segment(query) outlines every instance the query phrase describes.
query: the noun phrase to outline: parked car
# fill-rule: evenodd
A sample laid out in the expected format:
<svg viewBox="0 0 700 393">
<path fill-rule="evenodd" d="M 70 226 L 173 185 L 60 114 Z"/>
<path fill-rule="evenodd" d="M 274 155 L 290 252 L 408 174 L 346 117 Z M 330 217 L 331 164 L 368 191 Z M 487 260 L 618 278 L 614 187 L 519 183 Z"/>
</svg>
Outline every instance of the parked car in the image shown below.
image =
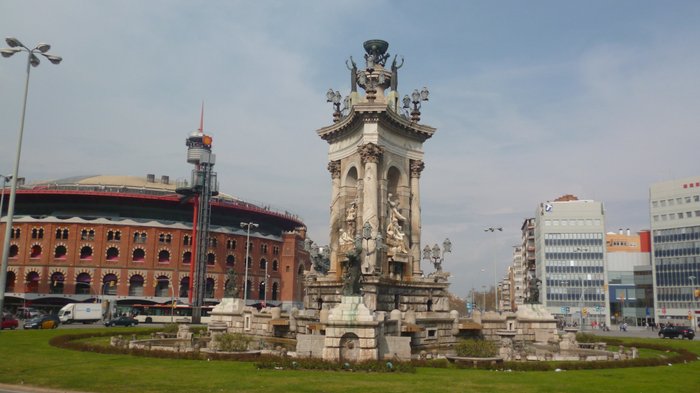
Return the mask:
<svg viewBox="0 0 700 393">
<path fill-rule="evenodd" d="M 40 310 L 30 307 L 18 307 L 16 315 L 18 319 L 30 319 L 39 316 L 43 315 L 43 314 Z"/>
<path fill-rule="evenodd" d="M 0 326 L 0 330 L 3 329 L 16 329 L 19 325 L 19 324 L 18 320 L 14 318 L 15 317 L 8 313 L 5 313 L 2 318 L 2 320 Z"/>
<path fill-rule="evenodd" d="M 25 321 L 24 326 L 23 324 L 24 329 L 54 329 L 59 326 L 60 322 L 57 316 L 53 315 L 40 315 Z"/>
<path fill-rule="evenodd" d="M 132 317 L 128 316 L 121 316 L 114 318 L 105 322 L 105 326 L 109 327 L 118 326 L 126 326 L 126 327 L 139 325 L 138 324 L 138 320 Z"/>
<path fill-rule="evenodd" d="M 688 327 L 680 326 L 668 326 L 661 329 L 658 334 L 660 338 L 675 338 L 679 337 L 682 338 L 686 338 L 690 340 L 694 339 L 695 334 L 694 330 Z"/>
</svg>

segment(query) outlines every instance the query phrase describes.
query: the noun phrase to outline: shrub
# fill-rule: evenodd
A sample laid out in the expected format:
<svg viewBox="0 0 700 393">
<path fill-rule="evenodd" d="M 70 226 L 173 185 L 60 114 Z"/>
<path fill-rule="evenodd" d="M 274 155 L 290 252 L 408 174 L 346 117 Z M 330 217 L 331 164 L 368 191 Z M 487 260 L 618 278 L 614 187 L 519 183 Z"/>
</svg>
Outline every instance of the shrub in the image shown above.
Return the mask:
<svg viewBox="0 0 700 393">
<path fill-rule="evenodd" d="M 463 340 L 458 343 L 455 348 L 457 355 L 463 357 L 495 357 L 498 353 L 498 349 L 495 343 L 491 341 L 480 339 L 466 339 L 468 340 Z"/>
<path fill-rule="evenodd" d="M 242 352 L 248 350 L 248 345 L 251 340 L 250 338 L 242 334 L 238 333 L 223 333 L 214 337 L 214 341 L 217 343 L 219 350 L 226 352 Z"/>
<path fill-rule="evenodd" d="M 592 334 L 588 333 L 580 333 L 580 332 L 576 334 L 576 341 L 580 343 L 590 343 L 599 342 L 600 338 Z"/>
<path fill-rule="evenodd" d="M 174 323 L 167 323 L 169 324 L 165 324 L 161 329 L 158 330 L 164 333 L 169 333 L 173 334 L 178 332 L 179 327 L 178 324 Z"/>
</svg>

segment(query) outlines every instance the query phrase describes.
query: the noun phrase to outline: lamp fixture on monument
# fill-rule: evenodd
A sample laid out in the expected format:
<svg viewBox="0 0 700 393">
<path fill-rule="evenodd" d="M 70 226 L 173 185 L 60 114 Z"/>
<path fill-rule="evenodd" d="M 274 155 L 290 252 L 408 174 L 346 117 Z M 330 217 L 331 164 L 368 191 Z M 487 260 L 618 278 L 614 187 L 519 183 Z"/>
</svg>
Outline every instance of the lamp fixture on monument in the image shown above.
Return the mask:
<svg viewBox="0 0 700 393">
<path fill-rule="evenodd" d="M 341 102 L 342 97 L 339 91 L 334 92 L 331 87 L 326 94 L 327 103 L 328 102 L 332 103 L 334 110 L 333 115 L 333 119 L 334 123 L 338 122 L 342 116 L 340 108 Z"/>
<path fill-rule="evenodd" d="M 411 110 L 410 114 L 410 120 L 413 122 L 419 122 L 421 114 L 420 110 L 422 106 L 421 103 L 423 101 L 428 101 L 429 93 L 428 87 L 424 87 L 420 92 L 416 89 L 411 93 L 411 96 L 405 95 L 403 99 L 403 108 Z M 413 103 L 413 108 L 411 109 L 411 105 Z"/>
<path fill-rule="evenodd" d="M 35 48 L 30 49 L 21 43 L 17 38 L 11 37 L 5 39 L 10 48 L 0 49 L 0 53 L 3 57 L 8 58 L 19 52 L 26 51 L 28 54 L 23 104 L 20 123 L 13 174 L 11 180 L 11 186 L 7 212 L 7 216 L 3 246 L 0 273 L 0 311 L 4 309 L 4 297 L 5 293 L 11 231 L 14 215 L 17 184 L 25 119 L 30 72 L 31 67 L 37 67 L 40 63 L 37 53 L 45 57 L 53 64 L 59 64 L 63 59 L 59 56 L 53 55 L 45 53 L 50 49 L 50 45 L 45 43 L 39 43 Z"/>
<path fill-rule="evenodd" d="M 448 237 L 443 241 L 442 250 L 436 243 L 432 248 L 427 244 L 423 250 L 423 259 L 428 261 L 432 261 L 435 267 L 437 273 L 442 273 L 442 264 L 444 261 L 445 253 L 451 253 L 452 244 Z"/>
</svg>

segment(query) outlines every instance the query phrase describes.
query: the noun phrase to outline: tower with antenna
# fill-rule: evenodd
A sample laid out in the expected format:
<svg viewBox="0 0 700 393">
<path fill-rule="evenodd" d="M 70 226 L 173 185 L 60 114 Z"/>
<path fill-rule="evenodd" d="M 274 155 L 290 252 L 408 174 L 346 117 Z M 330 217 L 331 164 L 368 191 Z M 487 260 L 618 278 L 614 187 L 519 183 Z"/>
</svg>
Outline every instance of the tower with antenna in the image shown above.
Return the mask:
<svg viewBox="0 0 700 393">
<path fill-rule="evenodd" d="M 202 106 L 199 129 L 195 131 L 186 139 L 187 153 L 187 162 L 194 165 L 189 186 L 186 184 L 178 185 L 176 192 L 191 200 L 193 204 L 192 249 L 193 260 L 190 267 L 189 294 L 189 301 L 193 308 L 192 323 L 201 323 L 201 308 L 204 304 L 206 280 L 207 252 L 207 242 L 209 231 L 211 207 L 210 202 L 212 197 L 218 195 L 218 188 L 216 172 L 212 172 L 216 157 L 212 150 L 213 138 L 203 132 L 203 104 Z"/>
</svg>

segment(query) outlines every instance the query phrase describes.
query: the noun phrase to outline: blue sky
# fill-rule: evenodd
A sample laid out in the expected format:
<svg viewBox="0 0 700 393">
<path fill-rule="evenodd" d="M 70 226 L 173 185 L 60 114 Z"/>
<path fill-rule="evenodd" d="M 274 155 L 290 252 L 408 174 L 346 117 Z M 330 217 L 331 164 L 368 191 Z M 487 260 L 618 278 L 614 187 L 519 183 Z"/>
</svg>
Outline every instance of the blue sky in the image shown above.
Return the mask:
<svg viewBox="0 0 700 393">
<path fill-rule="evenodd" d="M 425 145 L 426 168 L 422 176 L 423 242 L 433 244 L 449 236 L 454 248 L 443 267 L 453 274 L 452 290 L 463 297 L 470 288 L 492 283 L 494 264 L 500 273 L 510 262 L 512 246 L 519 242 L 522 219 L 532 216 L 538 203 L 569 193 L 605 202 L 607 228 L 648 229 L 648 188 L 653 182 L 700 175 L 696 149 L 700 144 L 700 52 L 700 3 L 696 1 L 308 1 L 5 1 L 0 2 L 0 37 L 15 36 L 29 46 L 45 40 L 66 60 L 57 67 L 46 62 L 32 70 L 21 174 L 32 181 L 86 174 L 168 175 L 172 178 L 187 177 L 191 168 L 185 162 L 184 138 L 198 126 L 200 105 L 205 100 L 205 129 L 213 135 L 221 191 L 300 214 L 317 243 L 327 243 L 330 178 L 326 168 L 327 146 L 314 131 L 331 123 L 331 108 L 324 98 L 329 86 L 348 94 L 349 80 L 344 61 L 349 55 L 361 60 L 364 40 L 380 37 L 390 43 L 389 53 L 405 57 L 398 88 L 402 94 L 427 85 L 431 91 L 430 101 L 424 104 L 422 122 L 439 130 Z M 12 171 L 24 76 L 24 58 L 0 58 L 0 173 Z M 503 226 L 503 233 L 483 233 L 483 227 Z"/>
</svg>

